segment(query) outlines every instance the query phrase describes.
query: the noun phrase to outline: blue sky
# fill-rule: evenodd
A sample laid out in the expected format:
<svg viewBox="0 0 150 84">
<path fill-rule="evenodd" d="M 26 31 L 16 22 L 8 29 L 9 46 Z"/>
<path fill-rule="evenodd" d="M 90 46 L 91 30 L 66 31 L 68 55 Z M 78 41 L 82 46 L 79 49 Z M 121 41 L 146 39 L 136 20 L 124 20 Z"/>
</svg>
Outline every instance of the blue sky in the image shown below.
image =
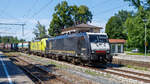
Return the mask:
<svg viewBox="0 0 150 84">
<path fill-rule="evenodd" d="M 21 27 L 19 26 L 12 26 L 0 25 L 0 35 L 7 36 L 16 36 L 19 38 L 23 38 L 27 40 L 31 40 L 34 36 L 32 33 L 34 28 L 35 28 L 37 21 L 40 21 L 40 23 L 46 26 L 47 29 L 52 18 L 52 15 L 54 11 L 54 7 L 63 0 L 1 0 L 0 3 L 0 23 L 25 23 L 25 33 L 24 37 L 22 36 Z M 84 5 L 88 6 L 93 15 L 93 20 L 91 24 L 105 28 L 106 22 L 107 24 L 108 19 L 120 10 L 128 10 L 130 11 L 134 9 L 133 7 L 129 7 L 128 3 L 123 1 L 124 0 L 65 0 L 67 1 L 69 5 L 78 5 L 76 6 Z M 102 31 L 104 31 L 103 29 Z"/>
</svg>

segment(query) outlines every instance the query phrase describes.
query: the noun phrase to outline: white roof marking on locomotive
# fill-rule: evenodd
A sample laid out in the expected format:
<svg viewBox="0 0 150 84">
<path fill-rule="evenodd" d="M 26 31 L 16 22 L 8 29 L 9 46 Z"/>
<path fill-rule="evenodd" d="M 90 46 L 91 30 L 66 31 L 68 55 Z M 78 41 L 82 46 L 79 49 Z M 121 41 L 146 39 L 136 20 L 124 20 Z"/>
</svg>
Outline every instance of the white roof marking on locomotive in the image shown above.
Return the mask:
<svg viewBox="0 0 150 84">
<path fill-rule="evenodd" d="M 107 33 L 93 33 L 87 32 L 87 34 L 90 34 L 93 35 L 91 34 L 96 35 L 107 35 Z"/>
</svg>

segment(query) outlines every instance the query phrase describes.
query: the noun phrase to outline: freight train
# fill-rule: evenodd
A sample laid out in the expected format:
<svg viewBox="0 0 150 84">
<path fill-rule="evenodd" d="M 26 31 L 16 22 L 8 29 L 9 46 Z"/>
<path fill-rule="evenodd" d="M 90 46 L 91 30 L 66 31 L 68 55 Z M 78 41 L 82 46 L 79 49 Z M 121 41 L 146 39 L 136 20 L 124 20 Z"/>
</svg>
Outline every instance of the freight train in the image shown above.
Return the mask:
<svg viewBox="0 0 150 84">
<path fill-rule="evenodd" d="M 8 47 L 11 49 L 15 49 L 15 47 L 18 51 L 27 52 L 31 54 L 34 54 L 47 57 L 58 60 L 66 60 L 73 63 L 88 64 L 102 63 L 105 64 L 112 61 L 112 57 L 110 54 L 110 47 L 107 34 L 105 33 L 89 33 L 85 32 L 87 33 L 78 33 L 62 35 L 50 38 L 45 38 L 41 40 L 34 41 L 21 43 L 15 44 L 9 44 L 12 45 L 18 45 L 16 46 Z M 6 48 L 5 45 L 6 44 L 0 44 L 0 48 Z"/>
</svg>

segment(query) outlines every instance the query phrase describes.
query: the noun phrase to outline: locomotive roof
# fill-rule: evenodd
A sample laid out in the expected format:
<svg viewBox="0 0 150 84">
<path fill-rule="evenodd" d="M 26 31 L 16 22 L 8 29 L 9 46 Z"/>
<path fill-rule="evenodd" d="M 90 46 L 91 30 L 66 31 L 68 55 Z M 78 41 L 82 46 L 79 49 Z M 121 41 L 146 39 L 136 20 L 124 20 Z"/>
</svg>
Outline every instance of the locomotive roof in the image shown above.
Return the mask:
<svg viewBox="0 0 150 84">
<path fill-rule="evenodd" d="M 82 33 L 77 33 L 66 35 L 68 34 L 64 35 L 58 36 L 50 38 L 47 39 L 49 40 L 60 39 L 64 38 L 75 37 L 79 37 L 84 36 L 88 34 L 92 34 L 95 35 L 93 34 L 98 35 L 108 35 L 105 33 L 89 33 L 86 32 Z"/>
<path fill-rule="evenodd" d="M 105 33 L 95 33 L 87 32 L 87 34 L 90 34 L 93 35 L 91 34 L 96 35 L 108 35 Z"/>
<path fill-rule="evenodd" d="M 64 35 L 58 36 L 50 38 L 48 38 L 48 40 L 59 39 L 72 37 L 78 37 L 85 36 L 87 34 L 85 33 L 73 33 L 75 34 L 71 34 L 67 35 L 68 34 Z"/>
</svg>

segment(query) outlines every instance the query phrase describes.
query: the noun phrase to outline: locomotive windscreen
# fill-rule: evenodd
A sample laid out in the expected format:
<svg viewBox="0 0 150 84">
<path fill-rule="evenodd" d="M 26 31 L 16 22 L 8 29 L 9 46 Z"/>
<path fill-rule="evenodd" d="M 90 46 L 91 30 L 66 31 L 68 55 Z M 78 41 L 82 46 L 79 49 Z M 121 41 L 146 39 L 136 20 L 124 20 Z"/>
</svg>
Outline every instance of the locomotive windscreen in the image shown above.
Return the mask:
<svg viewBox="0 0 150 84">
<path fill-rule="evenodd" d="M 107 43 L 108 41 L 107 36 L 105 35 L 89 35 L 89 38 L 90 42 L 95 43 L 99 42 L 103 43 Z"/>
</svg>

